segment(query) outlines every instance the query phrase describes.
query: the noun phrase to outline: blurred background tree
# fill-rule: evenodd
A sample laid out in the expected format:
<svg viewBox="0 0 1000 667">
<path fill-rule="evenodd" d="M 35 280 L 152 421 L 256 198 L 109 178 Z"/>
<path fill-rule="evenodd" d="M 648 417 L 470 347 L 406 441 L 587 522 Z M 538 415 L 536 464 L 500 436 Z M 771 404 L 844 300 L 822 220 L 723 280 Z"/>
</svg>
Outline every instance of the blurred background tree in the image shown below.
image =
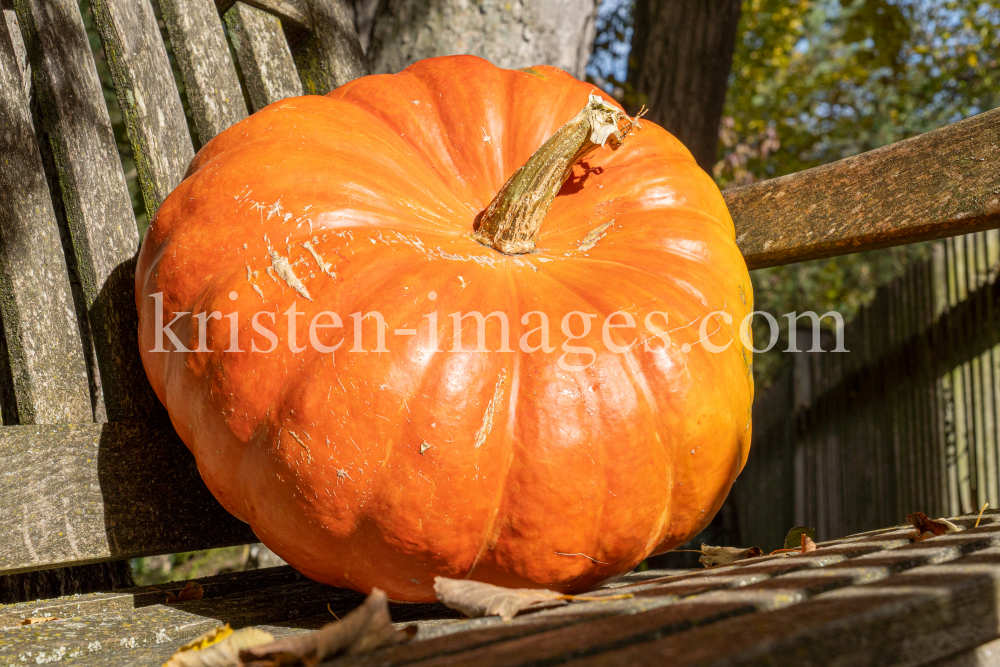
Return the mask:
<svg viewBox="0 0 1000 667">
<path fill-rule="evenodd" d="M 712 174 L 721 187 L 734 187 L 795 172 L 877 148 L 993 108 L 1000 104 L 1000 0 L 743 0 Z M 876 287 L 901 274 L 906 264 L 927 254 L 926 246 L 915 245 L 753 271 L 756 308 L 774 313 L 838 310 L 849 320 L 873 295 Z M 632 109 L 651 101 L 640 77 L 634 47 L 638 38 L 650 31 L 648 5 L 685 5 L 687 0 L 647 1 L 605 0 L 600 7 L 594 49 L 587 76 Z M 778 351 L 786 347 L 784 335 L 772 352 L 755 356 L 755 377 L 759 389 L 766 387 L 790 359 Z"/>
</svg>

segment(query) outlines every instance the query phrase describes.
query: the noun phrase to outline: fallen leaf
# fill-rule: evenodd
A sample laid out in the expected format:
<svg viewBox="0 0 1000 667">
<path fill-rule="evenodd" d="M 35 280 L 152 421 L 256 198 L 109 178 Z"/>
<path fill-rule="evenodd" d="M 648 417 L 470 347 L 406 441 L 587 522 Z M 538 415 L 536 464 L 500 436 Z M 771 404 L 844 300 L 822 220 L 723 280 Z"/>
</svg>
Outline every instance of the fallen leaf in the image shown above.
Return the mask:
<svg viewBox="0 0 1000 667">
<path fill-rule="evenodd" d="M 185 644 L 162 667 L 235 667 L 238 663 L 238 654 L 242 650 L 274 641 L 274 637 L 268 632 L 255 628 L 247 628 L 234 632 L 228 624 L 218 627 Z"/>
<path fill-rule="evenodd" d="M 325 625 L 315 632 L 287 638 L 239 651 L 239 666 L 244 667 L 280 667 L 298 665 L 313 667 L 326 658 L 338 655 L 352 655 L 369 652 L 382 646 L 396 644 L 406 641 L 416 633 L 416 625 L 402 630 L 393 629 L 386 594 L 376 587 L 362 604 L 342 619 Z"/>
<path fill-rule="evenodd" d="M 810 535 L 803 533 L 801 536 L 801 553 L 809 553 L 817 550 L 818 548 L 816 544 L 813 540 Z"/>
<path fill-rule="evenodd" d="M 736 561 L 762 556 L 764 552 L 758 547 L 753 547 L 742 549 L 738 547 L 719 547 L 702 544 L 701 551 L 702 555 L 698 560 L 706 567 L 712 567 L 729 564 Z"/>
<path fill-rule="evenodd" d="M 177 651 L 198 650 L 204 649 L 216 643 L 220 642 L 233 634 L 233 630 L 228 623 L 223 626 L 219 626 L 193 639 L 180 647 Z"/>
<path fill-rule="evenodd" d="M 42 623 L 52 621 L 59 620 L 59 617 L 52 616 L 48 617 L 33 617 L 22 619 L 17 625 L 29 625 L 38 623 Z"/>
<path fill-rule="evenodd" d="M 796 549 L 800 548 L 802 543 L 800 535 L 806 535 L 812 540 L 815 536 L 815 528 L 810 528 L 802 526 L 797 526 L 790 529 L 786 535 L 783 546 L 784 549 Z"/>
<path fill-rule="evenodd" d="M 906 518 L 907 522 L 914 526 L 916 532 L 912 538 L 916 542 L 921 541 L 949 533 L 961 532 L 961 528 L 949 521 L 945 519 L 932 520 L 921 512 L 910 513 Z"/>
<path fill-rule="evenodd" d="M 438 599 L 448 607 L 461 612 L 469 617 L 499 616 L 504 620 L 510 620 L 520 611 L 543 604 L 547 606 L 566 604 L 571 597 L 555 591 L 543 589 L 511 589 L 476 581 L 451 579 L 442 577 L 435 577 L 434 589 Z"/>
<path fill-rule="evenodd" d="M 166 602 L 168 603 L 188 601 L 199 600 L 204 596 L 204 590 L 202 586 L 196 582 L 187 582 L 185 587 L 175 595 L 169 593 Z"/>
</svg>

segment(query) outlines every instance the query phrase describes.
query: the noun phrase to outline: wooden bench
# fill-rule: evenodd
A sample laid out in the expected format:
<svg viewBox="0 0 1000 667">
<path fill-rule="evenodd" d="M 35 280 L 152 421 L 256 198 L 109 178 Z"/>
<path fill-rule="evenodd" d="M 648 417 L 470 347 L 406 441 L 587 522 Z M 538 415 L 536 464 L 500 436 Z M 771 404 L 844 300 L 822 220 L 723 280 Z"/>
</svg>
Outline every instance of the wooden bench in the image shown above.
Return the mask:
<svg viewBox="0 0 1000 667">
<path fill-rule="evenodd" d="M 189 453 L 174 433 L 147 382 L 136 347 L 133 271 L 139 236 L 95 63 L 78 4 L 70 0 L 2 0 L 5 21 L 0 24 L 0 403 L 0 575 L 49 572 L 152 555 L 255 542 L 248 527 L 225 513 L 204 487 Z M 394 605 L 395 621 L 420 621 L 419 641 L 353 662 L 510 663 L 580 660 L 613 664 L 652 662 L 696 663 L 839 658 L 855 662 L 927 663 L 1000 637 L 1000 523 L 990 514 L 979 529 L 911 546 L 902 529 L 836 541 L 812 556 L 766 558 L 706 572 L 646 572 L 625 577 L 635 600 L 576 604 L 503 623 L 495 620 L 465 620 L 439 605 Z M 750 269 L 1000 227 L 1000 110 L 856 158 L 725 193 L 737 224 L 737 238 Z M 157 664 L 186 640 L 219 623 L 269 625 L 277 636 L 317 626 L 360 602 L 360 595 L 311 583 L 286 567 L 203 579 L 203 600 L 166 604 L 166 595 L 180 585 L 73 596 L 0 607 L 0 627 L 30 616 L 56 616 L 66 620 L 0 630 L 0 664 L 74 660 L 79 664 Z M 200 144 L 267 103 L 292 95 L 322 93 L 366 71 L 344 0 L 159 1 Z M 133 149 L 145 207 L 150 216 L 183 175 L 195 149 L 150 0 L 99 0 L 91 3 Z"/>
</svg>

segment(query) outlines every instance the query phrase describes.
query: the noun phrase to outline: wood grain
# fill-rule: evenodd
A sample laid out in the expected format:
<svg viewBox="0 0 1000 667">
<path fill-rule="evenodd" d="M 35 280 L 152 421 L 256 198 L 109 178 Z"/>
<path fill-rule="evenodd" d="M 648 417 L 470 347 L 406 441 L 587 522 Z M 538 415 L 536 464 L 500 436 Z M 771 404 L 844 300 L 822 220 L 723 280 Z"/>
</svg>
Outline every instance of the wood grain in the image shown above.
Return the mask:
<svg viewBox="0 0 1000 667">
<path fill-rule="evenodd" d="M 418 622 L 418 642 L 324 663 L 342 667 L 409 664 L 423 667 L 476 664 L 505 665 L 575 663 L 590 664 L 769 664 L 787 657 L 795 664 L 917 664 L 977 647 L 1000 635 L 1000 524 L 971 529 L 974 516 L 955 520 L 969 530 L 914 544 L 897 540 L 900 528 L 821 544 L 819 552 L 806 556 L 771 556 L 723 568 L 630 575 L 618 586 L 597 591 L 597 595 L 640 591 L 665 580 L 675 582 L 657 594 L 604 602 L 583 602 L 520 616 L 510 622 L 488 619 L 449 620 L 450 611 L 438 605 L 392 605 L 391 613 L 395 622 Z M 31 605 L 23 604 L 0 618 L 9 621 L 24 613 L 67 614 L 68 621 L 39 626 L 38 640 L 29 647 L 48 656 L 62 648 L 66 656 L 86 642 L 102 641 L 100 654 L 81 656 L 81 665 L 115 665 L 163 661 L 186 634 L 188 624 L 203 632 L 205 625 L 267 623 L 266 630 L 291 634 L 329 622 L 326 602 L 338 616 L 360 603 L 361 594 L 314 584 L 286 567 L 200 579 L 206 594 L 201 600 L 163 605 L 163 597 L 185 582 Z M 26 656 L 28 633 L 23 628 L 0 631 L 0 658 Z M 147 630 L 159 624 L 168 631 L 151 642 Z"/>
<path fill-rule="evenodd" d="M 159 4 L 170 36 L 170 40 L 179 66 L 201 144 L 203 145 L 220 132 L 246 117 L 247 111 L 236 69 L 230 54 L 221 19 L 213 9 L 212 0 L 160 0 Z"/>
<path fill-rule="evenodd" d="M 578 661 L 579 665 L 695 665 L 712 664 L 745 665 L 766 663 L 777 656 L 799 664 L 901 665 L 922 664 L 995 639 L 1000 633 L 1000 554 L 994 563 L 934 565 L 898 574 L 878 584 L 843 589 L 788 608 L 731 619 L 655 641 L 606 652 Z"/>
<path fill-rule="evenodd" d="M 0 313 L 5 349 L 12 382 L 16 415 L 5 415 L 6 420 L 27 424 L 91 421 L 92 413 L 86 368 L 59 230 L 33 125 L 21 67 L 6 22 L 0 23 L 0 128 L 0 192 L 5 193 L 0 199 Z"/>
<path fill-rule="evenodd" d="M 121 650 L 135 648 L 152 648 L 162 643 L 187 641 L 217 626 L 217 621 L 162 605 L 156 605 L 134 611 L 106 613 L 92 616 L 82 623 L 76 619 L 35 624 L 30 626 L 0 629 L 0 662 L 6 664 L 43 663 L 70 660 L 74 664 L 82 664 L 95 654 L 101 656 Z M 143 660 L 132 664 L 151 664 Z"/>
<path fill-rule="evenodd" d="M 223 510 L 203 485 L 192 457 L 170 427 L 151 428 L 147 425 L 115 423 L 75 425 L 6 427 L 0 431 L 0 459 L 5 463 L 0 473 L 0 573 L 6 574 L 58 566 L 255 542 L 252 530 Z"/>
<path fill-rule="evenodd" d="M 15 626 L 24 618 L 37 617 L 53 617 L 68 618 L 112 612 L 119 612 L 164 603 L 169 594 L 176 594 L 186 586 L 187 581 L 177 581 L 153 586 L 129 587 L 114 592 L 67 596 L 0 606 L 0 628 Z M 217 598 L 234 594 L 299 584 L 306 580 L 304 576 L 287 566 L 242 572 L 221 574 L 195 579 L 203 587 L 205 598 Z"/>
<path fill-rule="evenodd" d="M 1000 108 L 892 145 L 820 167 L 724 192 L 736 229 L 736 239 L 750 269 L 766 267 L 917 242 L 1000 227 Z"/>
<path fill-rule="evenodd" d="M 229 32 L 251 100 L 254 112 L 280 99 L 303 94 L 303 88 L 279 20 L 266 12 L 238 1 L 224 16 Z"/>
<path fill-rule="evenodd" d="M 126 124 L 148 216 L 151 221 L 160 203 L 181 181 L 194 153 L 184 113 L 154 12 L 149 0 L 92 0 L 91 5 L 115 86 L 120 107 Z"/>
<path fill-rule="evenodd" d="M 284 27 L 296 31 L 308 31 L 311 27 L 311 19 L 309 6 L 305 0 L 247 0 L 246 4 L 271 14 L 279 19 Z M 236 0 L 216 0 L 216 7 L 219 14 L 224 15 L 232 6 L 236 4 Z"/>
<path fill-rule="evenodd" d="M 309 94 L 324 94 L 356 78 L 367 75 L 370 71 L 355 28 L 354 12 L 347 0 L 308 0 L 311 31 L 305 43 L 296 50 L 295 60 L 305 92 Z"/>
<path fill-rule="evenodd" d="M 57 171 L 66 216 L 97 353 L 107 415 L 110 420 L 165 420 L 165 414 L 147 381 L 137 349 L 137 317 L 134 304 L 134 257 L 140 241 L 111 125 L 83 21 L 77 3 L 72 0 L 17 0 L 15 6 Z"/>
</svg>

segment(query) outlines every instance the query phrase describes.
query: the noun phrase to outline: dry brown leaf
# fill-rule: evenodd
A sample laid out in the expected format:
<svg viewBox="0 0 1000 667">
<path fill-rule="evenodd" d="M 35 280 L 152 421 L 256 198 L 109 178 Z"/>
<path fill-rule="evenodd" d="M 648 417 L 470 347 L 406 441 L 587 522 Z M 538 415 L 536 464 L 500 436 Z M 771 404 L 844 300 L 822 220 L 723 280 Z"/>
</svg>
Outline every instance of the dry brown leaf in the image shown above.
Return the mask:
<svg viewBox="0 0 1000 667">
<path fill-rule="evenodd" d="M 17 625 L 29 625 L 38 623 L 42 623 L 52 621 L 59 620 L 59 617 L 52 616 L 48 617 L 33 617 L 22 619 Z"/>
<path fill-rule="evenodd" d="M 809 553 L 817 550 L 818 548 L 815 542 L 807 535 L 803 533 L 802 536 L 801 553 Z"/>
<path fill-rule="evenodd" d="M 510 620 L 519 612 L 525 610 L 533 610 L 555 606 L 560 606 L 572 601 L 587 602 L 607 602 L 635 597 L 631 594 L 617 594 L 571 595 L 545 589 L 511 589 L 476 581 L 451 579 L 443 577 L 435 577 L 434 589 L 439 601 L 451 608 L 460 611 L 470 617 L 499 616 L 505 621 Z"/>
<path fill-rule="evenodd" d="M 701 551 L 702 555 L 698 560 L 706 567 L 712 567 L 729 564 L 736 561 L 762 556 L 764 552 L 758 547 L 752 547 L 744 549 L 736 547 L 719 547 L 702 544 Z"/>
<path fill-rule="evenodd" d="M 907 522 L 914 526 L 916 532 L 911 539 L 917 542 L 950 533 L 960 532 L 961 528 L 949 521 L 945 519 L 932 520 L 921 512 L 910 513 L 906 518 Z"/>
<path fill-rule="evenodd" d="M 268 632 L 255 628 L 247 628 L 234 632 L 228 624 L 204 634 L 181 647 L 162 667 L 235 667 L 238 663 L 238 654 L 242 650 L 274 641 L 274 637 Z"/>
<path fill-rule="evenodd" d="M 388 601 L 385 593 L 376 587 L 362 604 L 339 621 L 327 624 L 315 632 L 286 638 L 239 652 L 239 666 L 244 667 L 280 667 L 298 665 L 312 667 L 326 658 L 341 654 L 352 655 L 369 652 L 379 647 L 404 642 L 416 633 L 416 625 L 399 631 L 393 628 L 388 609 Z"/>
<path fill-rule="evenodd" d="M 572 597 L 558 592 L 544 589 L 511 589 L 471 580 L 458 580 L 441 577 L 435 577 L 434 589 L 438 599 L 445 605 L 470 617 L 499 616 L 504 620 L 510 620 L 520 611 L 540 605 L 564 605 Z"/>
<path fill-rule="evenodd" d="M 187 582 L 185 588 L 175 594 L 168 594 L 166 603 L 200 600 L 204 595 L 204 590 L 202 586 L 196 582 Z"/>
</svg>

